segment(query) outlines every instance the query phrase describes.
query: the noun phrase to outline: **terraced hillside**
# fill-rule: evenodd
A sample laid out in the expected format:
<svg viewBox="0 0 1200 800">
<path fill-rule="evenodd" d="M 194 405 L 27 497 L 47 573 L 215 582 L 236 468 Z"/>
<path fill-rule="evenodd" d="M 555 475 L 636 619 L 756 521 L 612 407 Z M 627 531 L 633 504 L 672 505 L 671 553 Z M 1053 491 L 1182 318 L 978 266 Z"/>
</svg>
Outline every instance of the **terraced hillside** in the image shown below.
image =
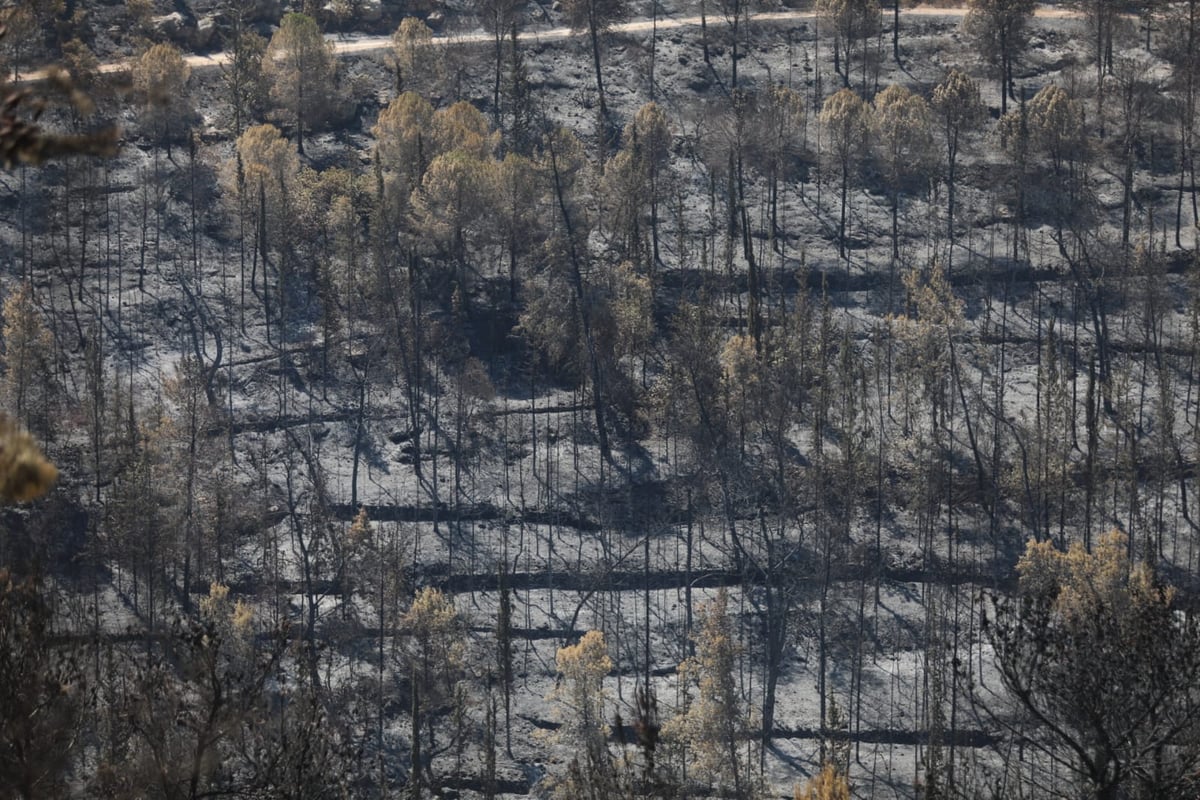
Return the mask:
<svg viewBox="0 0 1200 800">
<path fill-rule="evenodd" d="M 0 175 L 5 409 L 29 429 L 62 475 L 45 499 L 6 510 L 0 533 L 0 656 L 11 688 L 0 692 L 0 781 L 20 796 L 791 797 L 835 797 L 844 783 L 855 797 L 1194 797 L 1197 771 L 1197 468 L 1200 444 L 1195 287 L 1196 10 L 1191 5 L 1038 7 L 1011 1 L 915 11 L 823 1 L 813 8 L 574 0 L 548 4 L 180 3 L 8 3 L 7 68 L 54 101 L 39 122 L 47 132 L 124 131 L 116 156 L 16 164 Z M 64 63 L 97 110 L 56 97 L 45 63 Z"/>
</svg>

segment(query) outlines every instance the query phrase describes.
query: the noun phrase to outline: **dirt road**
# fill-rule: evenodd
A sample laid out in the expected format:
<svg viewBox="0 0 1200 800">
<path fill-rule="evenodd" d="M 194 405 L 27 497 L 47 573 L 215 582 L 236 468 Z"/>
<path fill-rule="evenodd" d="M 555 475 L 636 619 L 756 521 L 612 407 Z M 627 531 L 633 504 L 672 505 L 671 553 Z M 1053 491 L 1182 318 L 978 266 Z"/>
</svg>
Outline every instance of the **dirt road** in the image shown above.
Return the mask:
<svg viewBox="0 0 1200 800">
<path fill-rule="evenodd" d="M 682 17 L 663 17 L 656 22 L 643 19 L 614 25 L 610 30 L 614 33 L 647 33 L 655 29 L 663 31 L 687 27 L 698 27 L 703 19 L 697 15 Z M 391 36 L 372 36 L 346 40 L 330 39 L 337 54 L 358 54 L 388 50 L 391 46 Z M 753 14 L 749 17 L 752 23 L 782 23 L 808 21 L 817 18 L 814 11 L 784 11 Z M 560 40 L 584 35 L 584 31 L 574 31 L 566 26 L 541 30 L 529 29 L 520 34 L 520 39 L 531 42 Z M 966 7 L 941 8 L 930 6 L 919 6 L 901 11 L 903 17 L 919 16 L 960 18 L 966 15 Z M 433 38 L 433 46 L 443 46 L 454 43 L 480 43 L 492 41 L 492 34 L 478 30 Z M 1056 6 L 1039 6 L 1035 11 L 1035 18 L 1057 19 L 1078 17 L 1078 13 Z M 219 66 L 229 59 L 225 52 L 209 56 L 189 56 L 187 60 L 194 67 Z M 710 15 L 708 24 L 717 24 L 719 17 Z"/>
<path fill-rule="evenodd" d="M 615 25 L 611 30 L 615 33 L 648 33 L 656 27 L 660 31 L 700 26 L 701 16 L 662 17 L 655 23 L 650 20 L 638 20 Z M 334 51 L 338 55 L 363 54 L 387 51 L 391 46 L 391 36 L 365 36 L 348 39 L 328 37 Z M 754 23 L 787 23 L 813 20 L 817 15 L 811 11 L 785 11 L 754 14 L 749 19 Z M 526 42 L 555 41 L 583 35 L 565 26 L 540 30 L 528 29 L 519 36 Z M 491 42 L 492 34 L 479 30 L 469 32 L 435 36 L 432 42 L 434 46 Z M 918 6 L 901 12 L 903 17 L 921 16 L 954 18 L 965 16 L 966 7 L 943 8 L 928 6 Z M 227 51 L 206 55 L 187 55 L 184 60 L 192 69 L 202 70 L 216 68 L 228 63 L 230 55 Z M 1039 6 L 1035 11 L 1035 18 L 1060 19 L 1077 17 L 1079 13 L 1056 6 Z M 100 65 L 101 73 L 109 74 L 128 71 L 129 61 L 118 61 Z M 35 70 L 19 76 L 18 82 L 37 82 L 45 77 L 45 70 Z M 710 24 L 714 24 L 720 18 L 710 17 Z"/>
</svg>

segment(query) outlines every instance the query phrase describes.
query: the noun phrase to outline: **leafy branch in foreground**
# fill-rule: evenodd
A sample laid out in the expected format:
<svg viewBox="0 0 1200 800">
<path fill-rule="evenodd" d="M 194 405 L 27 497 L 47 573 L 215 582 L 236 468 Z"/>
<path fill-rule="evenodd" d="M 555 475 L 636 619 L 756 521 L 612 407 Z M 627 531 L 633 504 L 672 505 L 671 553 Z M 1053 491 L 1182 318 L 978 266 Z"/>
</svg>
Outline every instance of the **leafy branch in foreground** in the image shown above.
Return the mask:
<svg viewBox="0 0 1200 800">
<path fill-rule="evenodd" d="M 57 468 L 47 460 L 35 443 L 31 435 L 19 427 L 10 417 L 0 412 L 0 501 L 11 503 L 30 501 L 45 494 L 58 478 Z"/>
<path fill-rule="evenodd" d="M 29 88 L 2 81 L 0 85 L 0 160 L 7 169 L 16 164 L 40 164 L 47 160 L 70 155 L 85 155 L 107 157 L 115 155 L 119 147 L 120 127 L 112 126 L 96 131 L 80 134 L 59 134 L 47 132 L 40 127 L 39 121 L 48 104 L 46 99 Z M 53 66 L 43 70 L 43 80 L 57 93 L 66 97 L 74 112 L 81 117 L 90 116 L 96 108 L 90 96 L 79 88 L 69 72 L 61 67 Z M 7 33 L 6 27 L 0 23 L 0 39 Z"/>
<path fill-rule="evenodd" d="M 0 84 L 0 160 L 7 169 L 18 163 L 39 164 L 47 160 L 70 155 L 82 155 L 110 157 L 117 153 L 121 129 L 115 126 L 83 134 L 58 134 L 45 131 L 37 124 L 48 103 L 29 88 Z M 51 68 L 45 78 L 57 91 L 67 96 L 72 107 L 83 116 L 90 114 L 94 107 L 90 98 L 75 86 L 69 73 L 59 68 Z"/>
</svg>

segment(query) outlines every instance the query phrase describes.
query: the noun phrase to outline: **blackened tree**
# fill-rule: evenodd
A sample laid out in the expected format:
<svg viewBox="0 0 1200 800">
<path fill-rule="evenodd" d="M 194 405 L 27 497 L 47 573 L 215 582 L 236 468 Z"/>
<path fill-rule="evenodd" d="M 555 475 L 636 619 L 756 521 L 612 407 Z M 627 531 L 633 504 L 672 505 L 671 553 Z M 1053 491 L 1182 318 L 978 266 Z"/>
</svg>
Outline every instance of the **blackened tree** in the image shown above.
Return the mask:
<svg viewBox="0 0 1200 800">
<path fill-rule="evenodd" d="M 964 26 L 967 33 L 984 59 L 997 71 L 1001 101 L 1001 113 L 1007 113 L 1007 102 L 1013 91 L 1013 74 L 1014 64 L 1027 43 L 1027 28 L 1035 7 L 1033 0 L 970 0 Z"/>
</svg>

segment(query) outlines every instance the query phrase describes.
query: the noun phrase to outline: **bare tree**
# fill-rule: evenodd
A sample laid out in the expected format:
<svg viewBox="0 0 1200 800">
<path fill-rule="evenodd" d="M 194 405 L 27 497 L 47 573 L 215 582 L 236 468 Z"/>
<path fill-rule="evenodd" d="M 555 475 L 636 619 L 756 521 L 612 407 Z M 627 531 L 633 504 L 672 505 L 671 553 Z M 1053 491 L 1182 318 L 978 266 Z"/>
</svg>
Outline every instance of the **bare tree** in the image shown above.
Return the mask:
<svg viewBox="0 0 1200 800">
<path fill-rule="evenodd" d="M 602 125 L 608 126 L 609 118 L 601 65 L 601 37 L 616 23 L 625 19 L 629 13 L 626 0 L 568 0 L 564 5 L 566 20 L 573 30 L 587 32 L 591 50 L 597 89 L 600 116 Z"/>
<path fill-rule="evenodd" d="M 1013 67 L 1026 45 L 1028 24 L 1033 15 L 1034 0 L 969 0 L 968 12 L 963 24 L 965 30 L 972 39 L 982 56 L 997 72 L 1001 101 L 1001 114 L 1007 113 L 1009 97 L 1013 97 Z"/>
<path fill-rule="evenodd" d="M 834 70 L 839 73 L 845 88 L 850 88 L 853 71 L 853 59 L 854 47 L 857 43 L 862 49 L 860 56 L 862 60 L 862 84 L 859 91 L 866 92 L 867 42 L 879 29 L 879 7 L 869 0 L 818 0 L 816 9 L 821 19 L 831 26 L 834 32 Z"/>
</svg>

